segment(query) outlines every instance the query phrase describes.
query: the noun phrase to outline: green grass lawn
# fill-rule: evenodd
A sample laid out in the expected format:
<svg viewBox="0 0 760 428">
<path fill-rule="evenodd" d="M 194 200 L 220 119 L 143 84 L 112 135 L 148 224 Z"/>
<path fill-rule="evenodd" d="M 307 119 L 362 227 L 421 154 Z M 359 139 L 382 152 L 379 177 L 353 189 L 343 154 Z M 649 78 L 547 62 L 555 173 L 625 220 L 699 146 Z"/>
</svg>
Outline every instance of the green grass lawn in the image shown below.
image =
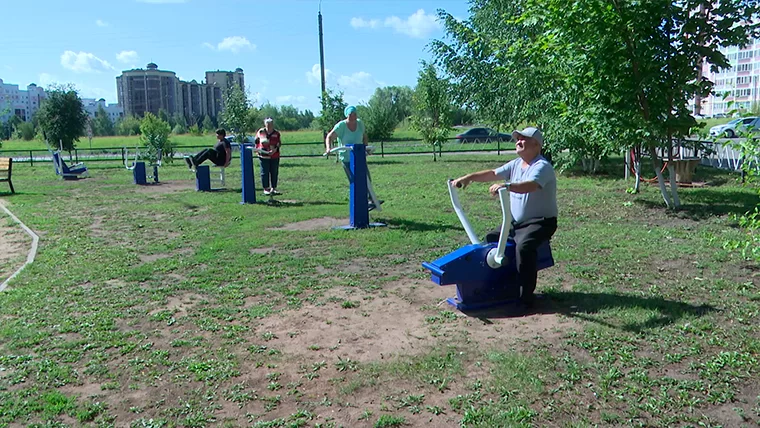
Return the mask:
<svg viewBox="0 0 760 428">
<path fill-rule="evenodd" d="M 92 149 L 126 147 L 133 148 L 139 145 L 139 136 L 115 136 L 111 137 L 93 137 L 92 142 Z M 324 141 L 321 131 L 283 131 L 282 136 L 283 144 L 311 143 Z M 215 134 L 211 133 L 202 136 L 182 135 L 173 135 L 169 138 L 176 146 L 213 146 L 216 140 Z M 35 150 L 46 149 L 45 143 L 38 140 L 27 141 L 19 140 L 7 140 L 2 142 L 2 150 Z M 420 139 L 419 135 L 416 131 L 408 130 L 397 130 L 393 135 L 393 140 L 401 140 Z M 91 143 L 85 136 L 75 145 L 80 149 L 89 149 Z M 452 131 L 452 137 L 458 133 Z"/>
<path fill-rule="evenodd" d="M 756 193 L 738 184 L 735 175 L 699 167 L 696 178 L 709 186 L 681 190 L 682 211 L 665 212 L 657 187 L 642 184 L 642 194 L 628 195 L 619 160 L 603 165 L 606 172 L 590 178 L 569 173 L 559 179 L 560 223 L 552 244 L 556 265 L 539 273 L 538 291 L 546 295 L 534 315 L 520 316 L 509 310 L 464 315 L 441 302 L 456 293 L 453 286 L 437 287 L 419 264 L 443 256 L 468 242 L 448 199 L 445 179 L 503 164 L 506 155 L 446 155 L 437 163 L 424 156 L 369 158 L 375 189 L 386 204 L 371 216 L 389 227 L 356 231 L 331 230 L 331 225 L 348 223 L 348 193 L 343 169 L 326 159 L 284 159 L 281 168 L 281 204 L 241 205 L 238 161 L 227 172 L 229 191 L 197 194 L 189 171 L 176 163 L 162 169 L 163 185 L 135 187 L 127 170 L 104 162 L 91 165 L 91 178 L 73 182 L 57 180 L 48 164 L 13 168 L 17 195 L 0 194 L 11 210 L 42 237 L 37 258 L 0 295 L 0 426 L 254 427 L 520 427 L 545 426 L 748 427 L 760 424 L 760 297 L 758 269 L 722 246 L 742 233 L 731 217 L 756 204 Z M 460 197 L 473 227 L 481 235 L 501 221 L 497 202 L 487 195 L 487 185 L 472 185 Z"/>
<path fill-rule="evenodd" d="M 130 137 L 109 137 L 93 139 L 92 149 L 89 148 L 89 142 L 85 140 L 78 142 L 76 151 L 71 155 L 76 157 L 73 161 L 104 162 L 114 163 L 115 159 L 121 160 L 121 156 L 125 155 L 128 159 L 133 159 L 140 142 L 138 136 Z M 302 157 L 306 156 L 319 157 L 324 153 L 324 144 L 318 131 L 299 131 L 295 132 L 283 133 L 283 147 L 281 151 L 284 157 Z M 397 130 L 391 140 L 386 142 L 371 142 L 377 155 L 411 153 L 432 153 L 431 146 L 419 140 L 419 136 L 415 131 Z M 41 141 L 25 142 L 15 140 L 3 143 L 0 156 L 13 157 L 16 162 L 28 162 L 30 154 L 38 158 L 43 157 L 49 158 L 50 154 Z M 175 158 L 180 158 L 184 155 L 195 153 L 206 147 L 212 147 L 215 141 L 215 135 L 208 135 L 201 137 L 182 135 L 172 137 L 175 146 Z M 436 150 L 442 152 L 514 150 L 514 143 L 460 143 L 452 139 Z M 233 150 L 233 157 L 239 157 L 239 153 Z M 457 133 L 452 130 L 452 137 Z"/>
</svg>

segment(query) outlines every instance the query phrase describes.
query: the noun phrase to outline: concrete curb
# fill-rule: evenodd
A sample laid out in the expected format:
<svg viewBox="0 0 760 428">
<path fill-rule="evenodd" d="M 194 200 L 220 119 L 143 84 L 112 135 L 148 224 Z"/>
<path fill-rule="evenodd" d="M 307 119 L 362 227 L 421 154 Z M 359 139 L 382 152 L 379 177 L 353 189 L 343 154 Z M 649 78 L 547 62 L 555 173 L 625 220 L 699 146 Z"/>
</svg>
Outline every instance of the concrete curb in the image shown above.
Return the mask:
<svg viewBox="0 0 760 428">
<path fill-rule="evenodd" d="M 0 208 L 8 214 L 14 221 L 18 223 L 27 234 L 32 237 L 32 245 L 28 253 L 26 262 L 22 266 L 0 285 L 0 292 L 4 291 L 10 281 L 16 277 L 26 266 L 34 261 L 38 248 L 39 238 L 37 234 L 30 229 L 22 222 L 9 210 L 5 207 L 4 202 L 0 199 Z"/>
</svg>

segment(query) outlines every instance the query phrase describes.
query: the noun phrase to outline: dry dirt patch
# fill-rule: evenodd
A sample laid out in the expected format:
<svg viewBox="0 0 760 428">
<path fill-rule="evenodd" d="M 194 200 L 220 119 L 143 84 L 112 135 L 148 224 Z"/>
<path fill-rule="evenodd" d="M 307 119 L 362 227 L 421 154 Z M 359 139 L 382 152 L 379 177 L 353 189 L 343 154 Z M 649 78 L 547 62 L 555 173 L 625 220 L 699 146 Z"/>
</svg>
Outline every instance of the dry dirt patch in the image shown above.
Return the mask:
<svg viewBox="0 0 760 428">
<path fill-rule="evenodd" d="M 19 227 L 15 223 L 10 224 L 5 220 L 9 218 L 4 215 L 0 221 L 0 282 L 4 281 L 24 263 L 26 256 L 31 245 L 31 238 Z"/>
<path fill-rule="evenodd" d="M 190 190 L 195 190 L 195 185 L 193 180 L 180 180 L 178 181 L 161 181 L 158 183 L 136 186 L 135 187 L 135 191 L 142 193 L 157 193 L 161 194 L 166 193 L 171 193 Z"/>
<path fill-rule="evenodd" d="M 286 224 L 280 227 L 272 228 L 270 229 L 272 230 L 301 231 L 326 230 L 333 227 L 346 225 L 350 223 L 349 219 L 340 219 L 329 217 L 323 217 L 292 223 Z"/>
<path fill-rule="evenodd" d="M 171 296 L 167 297 L 167 303 L 161 305 L 150 311 L 148 315 L 153 315 L 165 310 L 172 312 L 175 318 L 178 318 L 186 316 L 189 310 L 193 308 L 196 304 L 204 299 L 204 297 L 197 294 L 190 293 L 188 294 L 184 294 L 180 296 Z"/>
<path fill-rule="evenodd" d="M 419 281 L 404 280 L 387 283 L 383 295 L 368 296 L 358 290 L 335 288 L 328 291 L 323 304 L 306 304 L 298 311 L 289 311 L 266 318 L 256 329 L 257 335 L 273 333 L 275 337 L 268 344 L 289 355 L 314 357 L 349 358 L 363 362 L 378 361 L 395 356 L 424 354 L 434 347 L 466 339 L 487 346 L 501 347 L 508 343 L 539 337 L 554 339 L 564 335 L 567 328 L 577 326 L 576 322 L 556 313 L 540 313 L 517 317 L 490 317 L 486 319 L 464 314 L 455 310 L 444 301 L 455 293 L 454 287 L 441 287 Z M 344 301 L 350 301 L 359 306 L 347 308 L 343 307 Z M 441 312 L 445 312 L 447 317 L 440 317 Z"/>
</svg>

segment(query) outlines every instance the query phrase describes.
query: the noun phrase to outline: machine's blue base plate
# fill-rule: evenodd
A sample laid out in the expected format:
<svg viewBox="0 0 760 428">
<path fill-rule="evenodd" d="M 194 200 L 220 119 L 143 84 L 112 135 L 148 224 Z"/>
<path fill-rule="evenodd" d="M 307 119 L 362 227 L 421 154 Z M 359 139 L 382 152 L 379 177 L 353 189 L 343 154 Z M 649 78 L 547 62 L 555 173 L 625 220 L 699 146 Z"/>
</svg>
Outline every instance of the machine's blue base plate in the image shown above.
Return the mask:
<svg viewBox="0 0 760 428">
<path fill-rule="evenodd" d="M 358 228 L 354 226 L 348 225 L 344 226 L 337 226 L 332 228 L 335 230 L 354 230 L 361 229 L 363 228 Z M 388 225 L 384 223 L 378 223 L 374 222 L 376 223 L 369 223 L 368 228 L 375 227 L 385 227 Z"/>
</svg>

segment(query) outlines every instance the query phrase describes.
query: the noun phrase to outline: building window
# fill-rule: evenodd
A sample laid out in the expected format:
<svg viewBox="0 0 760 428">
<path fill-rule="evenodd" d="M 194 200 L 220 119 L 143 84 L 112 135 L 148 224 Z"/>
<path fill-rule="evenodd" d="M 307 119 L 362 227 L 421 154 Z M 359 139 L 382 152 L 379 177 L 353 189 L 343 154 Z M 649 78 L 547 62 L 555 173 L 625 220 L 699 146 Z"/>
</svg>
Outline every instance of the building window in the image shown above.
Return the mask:
<svg viewBox="0 0 760 428">
<path fill-rule="evenodd" d="M 737 70 L 739 72 L 751 71 L 753 69 L 752 64 L 753 63 L 748 63 L 746 64 L 742 64 L 738 65 Z"/>
<path fill-rule="evenodd" d="M 740 60 L 750 58 L 754 57 L 753 56 L 753 51 L 743 51 L 738 53 L 738 59 Z"/>
<path fill-rule="evenodd" d="M 746 89 L 739 89 L 734 91 L 735 98 L 736 97 L 746 97 L 750 95 L 751 91 L 752 90 L 748 88 Z"/>
</svg>

